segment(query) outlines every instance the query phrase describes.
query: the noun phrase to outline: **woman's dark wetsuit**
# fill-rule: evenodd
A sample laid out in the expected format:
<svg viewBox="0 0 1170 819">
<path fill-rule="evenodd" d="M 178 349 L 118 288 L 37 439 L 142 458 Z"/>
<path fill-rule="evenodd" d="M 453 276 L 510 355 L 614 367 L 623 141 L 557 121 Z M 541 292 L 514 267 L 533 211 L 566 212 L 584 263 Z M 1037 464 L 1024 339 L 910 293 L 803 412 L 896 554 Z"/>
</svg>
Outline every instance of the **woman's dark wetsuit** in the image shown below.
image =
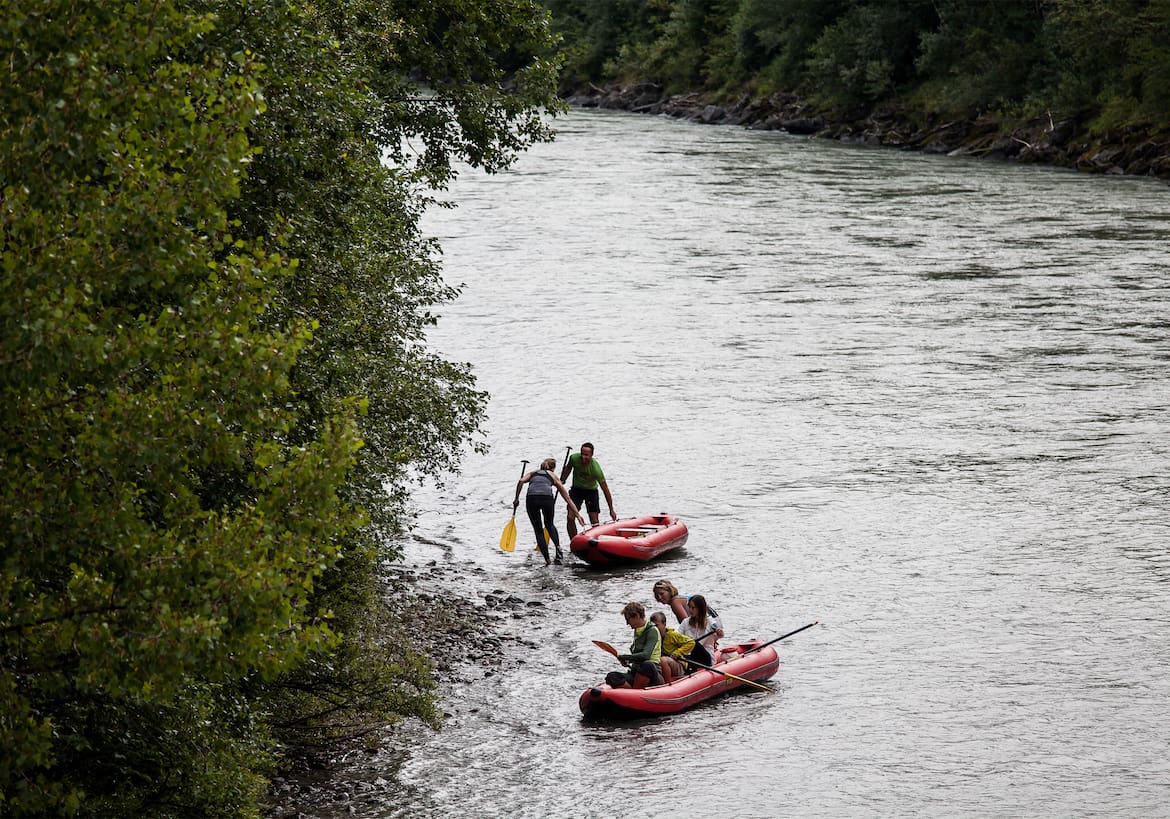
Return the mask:
<svg viewBox="0 0 1170 819">
<path fill-rule="evenodd" d="M 540 552 L 547 562 L 549 561 L 548 545 L 545 540 L 544 531 L 547 531 L 554 546 L 558 563 L 562 558 L 559 537 L 554 520 L 554 509 L 557 490 L 547 470 L 541 470 L 534 473 L 528 482 L 526 498 L 526 510 L 533 527 Z"/>
</svg>

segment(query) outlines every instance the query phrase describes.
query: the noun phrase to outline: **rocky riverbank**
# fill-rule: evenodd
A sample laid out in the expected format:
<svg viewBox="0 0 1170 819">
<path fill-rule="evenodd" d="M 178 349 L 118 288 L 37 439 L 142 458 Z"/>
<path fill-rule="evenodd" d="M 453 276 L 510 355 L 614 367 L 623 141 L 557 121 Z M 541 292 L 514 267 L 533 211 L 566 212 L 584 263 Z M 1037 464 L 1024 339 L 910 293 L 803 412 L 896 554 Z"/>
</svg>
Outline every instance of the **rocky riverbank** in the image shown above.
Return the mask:
<svg viewBox="0 0 1170 819">
<path fill-rule="evenodd" d="M 705 124 L 725 124 L 763 130 L 781 130 L 789 133 L 931 153 L 988 158 L 1073 168 L 1097 174 L 1150 176 L 1170 181 L 1170 126 L 1157 131 L 1124 129 L 1100 133 L 1091 131 L 1086 123 L 1050 116 L 1016 124 L 988 114 L 970 119 L 941 120 L 893 106 L 833 114 L 818 109 L 793 94 L 774 94 L 761 99 L 745 95 L 728 105 L 700 93 L 665 96 L 656 84 L 645 82 L 630 85 L 580 88 L 564 95 L 570 106 L 614 109 L 669 116 Z"/>
<path fill-rule="evenodd" d="M 388 569 L 385 579 L 396 622 L 409 645 L 430 659 L 445 724 L 456 718 L 453 694 L 480 680 L 494 676 L 505 666 L 515 666 L 534 645 L 525 638 L 524 619 L 545 609 L 544 601 L 524 598 L 495 587 L 484 568 L 437 560 L 405 562 Z M 402 801 L 402 784 L 396 780 L 399 767 L 406 760 L 417 733 L 431 731 L 416 720 L 408 720 L 338 747 L 331 756 L 302 756 L 288 760 L 286 768 L 271 782 L 269 818 L 306 819 L 382 812 Z"/>
</svg>

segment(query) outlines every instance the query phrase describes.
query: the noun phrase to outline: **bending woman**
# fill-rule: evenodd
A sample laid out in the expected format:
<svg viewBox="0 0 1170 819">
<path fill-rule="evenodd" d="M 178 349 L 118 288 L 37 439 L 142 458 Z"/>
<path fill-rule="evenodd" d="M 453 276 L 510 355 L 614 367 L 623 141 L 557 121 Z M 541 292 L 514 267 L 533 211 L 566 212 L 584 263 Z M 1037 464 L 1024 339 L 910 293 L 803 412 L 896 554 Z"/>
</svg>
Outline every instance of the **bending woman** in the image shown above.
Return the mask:
<svg viewBox="0 0 1170 819">
<path fill-rule="evenodd" d="M 558 492 L 566 501 L 571 518 L 577 518 L 584 526 L 584 520 L 560 479 L 553 472 L 556 466 L 556 460 L 550 457 L 542 462 L 540 469 L 531 471 L 518 480 L 513 507 L 518 507 L 521 488 L 524 484 L 528 484 L 526 499 L 526 510 L 533 527 L 538 547 L 547 565 L 551 562 L 544 534 L 546 531 L 555 547 L 555 557 L 558 564 L 562 563 L 563 556 L 559 541 L 559 536 L 554 519 L 555 498 Z"/>
<path fill-rule="evenodd" d="M 652 592 L 655 600 L 662 604 L 668 605 L 680 623 L 688 617 L 687 604 L 688 598 L 680 594 L 678 590 L 671 581 L 663 579 L 654 583 Z"/>
<path fill-rule="evenodd" d="M 681 594 L 677 588 L 671 581 L 664 579 L 654 583 L 652 591 L 654 599 L 658 602 L 669 606 L 680 623 L 686 619 L 690 614 L 688 607 L 689 596 Z M 708 607 L 708 614 L 715 619 L 719 617 L 714 608 Z"/>
</svg>

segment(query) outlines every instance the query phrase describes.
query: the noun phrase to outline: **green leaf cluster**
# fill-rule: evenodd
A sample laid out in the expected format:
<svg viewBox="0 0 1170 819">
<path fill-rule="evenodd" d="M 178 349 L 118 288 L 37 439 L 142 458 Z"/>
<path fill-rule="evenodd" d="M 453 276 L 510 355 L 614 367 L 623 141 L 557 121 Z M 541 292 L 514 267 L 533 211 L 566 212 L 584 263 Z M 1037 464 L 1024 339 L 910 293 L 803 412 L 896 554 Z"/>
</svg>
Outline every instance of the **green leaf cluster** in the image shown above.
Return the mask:
<svg viewBox="0 0 1170 819">
<path fill-rule="evenodd" d="M 379 614 L 378 562 L 395 555 L 386 538 L 403 527 L 410 476 L 439 476 L 456 466 L 461 445 L 476 438 L 485 400 L 467 367 L 441 360 L 424 346 L 435 305 L 453 296 L 417 223 L 430 190 L 449 181 L 458 162 L 500 169 L 532 142 L 549 138 L 556 64 L 546 15 L 527 0 L 314 3 L 162 0 L 148 4 L 12 0 L 0 25 L 6 68 L 0 80 L 0 420 L 0 815 L 255 815 L 280 742 L 298 742 L 297 725 L 325 731 L 319 703 L 383 723 L 407 715 L 436 723 L 426 659 L 412 654 Z"/>
</svg>

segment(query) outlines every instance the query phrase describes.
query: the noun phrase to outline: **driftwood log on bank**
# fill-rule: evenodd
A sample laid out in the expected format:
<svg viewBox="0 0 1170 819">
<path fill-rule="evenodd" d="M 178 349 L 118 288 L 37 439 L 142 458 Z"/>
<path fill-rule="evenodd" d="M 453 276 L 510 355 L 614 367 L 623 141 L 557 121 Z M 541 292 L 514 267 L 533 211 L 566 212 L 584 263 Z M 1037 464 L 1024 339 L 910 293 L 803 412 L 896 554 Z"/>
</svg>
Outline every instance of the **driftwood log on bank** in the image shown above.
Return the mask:
<svg viewBox="0 0 1170 819">
<path fill-rule="evenodd" d="M 1097 174 L 1150 176 L 1170 181 L 1170 126 L 1159 131 L 1124 129 L 1094 134 L 1083 122 L 1050 114 L 1032 121 L 1014 124 L 988 114 L 969 119 L 941 120 L 896 107 L 830 113 L 816 109 L 793 94 L 774 94 L 764 98 L 742 97 L 730 105 L 720 104 L 698 92 L 668 96 L 654 83 L 645 82 L 621 86 L 588 86 L 563 94 L 570 106 L 615 109 L 670 116 L 705 124 L 724 124 L 764 130 L 776 130 L 844 141 L 942 154 L 991 158 L 1072 168 Z"/>
</svg>

